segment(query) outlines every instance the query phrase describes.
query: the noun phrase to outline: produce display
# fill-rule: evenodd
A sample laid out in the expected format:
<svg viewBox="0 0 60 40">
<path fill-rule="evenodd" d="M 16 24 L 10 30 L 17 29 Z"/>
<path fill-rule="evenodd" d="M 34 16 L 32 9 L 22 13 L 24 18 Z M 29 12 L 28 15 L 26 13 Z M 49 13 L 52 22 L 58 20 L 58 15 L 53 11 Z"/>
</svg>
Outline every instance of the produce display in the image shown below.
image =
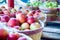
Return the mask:
<svg viewBox="0 0 60 40">
<path fill-rule="evenodd" d="M 40 6 L 41 8 L 41 6 L 45 8 L 54 8 L 58 7 L 58 6 L 57 2 L 55 2 L 47 1 L 42 3 L 40 0 L 39 2 L 35 1 L 37 2 L 27 3 L 27 6 L 38 7 Z"/>
<path fill-rule="evenodd" d="M 0 40 L 33 40 L 31 38 L 21 33 L 9 32 L 5 29 L 1 28 L 3 29 L 0 28 Z"/>
<path fill-rule="evenodd" d="M 35 1 L 33 2 L 27 3 L 26 6 L 31 10 L 38 10 L 39 8 L 40 5 L 41 7 L 42 3 L 41 1 Z"/>
<path fill-rule="evenodd" d="M 24 12 L 19 10 L 17 12 L 17 10 L 13 8 L 14 9 L 9 8 L 11 9 L 6 9 L 5 7 L 1 7 L 0 14 L 0 21 L 2 22 L 6 22 L 6 25 L 12 28 L 14 28 L 20 30 L 26 30 L 24 31 L 29 30 L 35 30 L 40 28 L 41 26 L 39 22 L 40 18 L 45 16 L 42 16 L 45 14 L 42 14 L 40 10 L 33 10 L 31 11 L 27 10 L 29 11 L 25 10 Z"/>
<path fill-rule="evenodd" d="M 47 1 L 46 1 L 42 4 L 44 5 L 39 6 L 39 9 L 48 16 L 45 17 L 47 17 L 46 20 L 47 21 L 56 21 L 57 17 L 57 10 L 58 6 L 57 2 Z"/>
<path fill-rule="evenodd" d="M 46 8 L 56 8 L 58 6 L 57 2 L 51 2 L 47 1 L 43 3 L 43 6 Z"/>
<path fill-rule="evenodd" d="M 27 6 L 30 6 L 37 7 L 43 4 L 42 3 L 41 1 L 38 2 L 37 0 L 36 2 L 28 3 L 27 2 Z"/>
<path fill-rule="evenodd" d="M 9 32 L 12 31 L 12 29 L 15 29 L 15 30 L 13 30 L 13 33 L 15 31 L 19 33 L 22 33 L 25 34 L 31 37 L 33 40 L 40 40 L 41 36 L 42 33 L 41 32 L 42 32 L 42 26 L 40 22 L 40 19 L 41 21 L 43 20 L 41 20 L 42 19 L 44 20 L 45 18 L 42 17 L 45 17 L 45 15 L 40 10 L 26 10 L 26 9 L 23 10 L 23 9 L 22 10 L 17 10 L 15 8 L 8 8 L 7 9 L 3 6 L 0 8 L 0 22 L 1 24 L 0 24 L 0 28 L 3 28 L 10 31 Z M 15 34 L 10 34 L 8 35 L 8 40 L 15 40 L 15 37 L 17 37 L 16 40 L 26 40 L 26 38 L 25 37 L 20 37 L 19 39 L 17 34 L 17 36 L 15 36 Z M 36 36 L 37 38 L 34 37 Z M 34 36 L 33 34 L 35 34 Z M 12 35 L 14 35 L 13 37 Z M 28 38 L 27 40 L 29 40 Z M 5 28 L 5 27 L 7 27 Z M 14 38 L 12 39 L 12 38 Z M 7 29 L 6 28 L 7 28 Z M 11 29 L 10 28 L 11 28 Z M 10 29 L 10 30 L 9 29 Z M 12 37 L 11 36 L 12 36 Z M 18 39 L 17 38 L 18 38 Z"/>
<path fill-rule="evenodd" d="M 48 8 L 56 8 L 57 6 L 57 2 L 48 2 L 48 1 L 43 4 Z"/>
</svg>

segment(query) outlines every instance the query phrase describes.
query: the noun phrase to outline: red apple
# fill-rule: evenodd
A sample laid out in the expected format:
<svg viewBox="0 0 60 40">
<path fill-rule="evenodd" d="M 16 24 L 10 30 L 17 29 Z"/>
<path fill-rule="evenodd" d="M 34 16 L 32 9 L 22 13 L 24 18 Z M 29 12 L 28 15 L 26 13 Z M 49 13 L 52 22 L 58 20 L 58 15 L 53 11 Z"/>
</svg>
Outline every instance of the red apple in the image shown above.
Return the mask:
<svg viewBox="0 0 60 40">
<path fill-rule="evenodd" d="M 36 22 L 38 22 L 38 15 L 34 14 L 33 16 Z"/>
<path fill-rule="evenodd" d="M 7 10 L 11 12 L 12 8 L 13 7 L 8 7 L 8 9 Z"/>
<path fill-rule="evenodd" d="M 9 14 L 11 13 L 7 10 L 2 11 L 5 13 L 3 14 Z"/>
<path fill-rule="evenodd" d="M 17 20 L 15 19 L 17 18 L 10 18 L 10 19 L 7 24 L 8 26 L 13 27 L 19 25 L 19 21 Z"/>
<path fill-rule="evenodd" d="M 27 22 L 30 24 L 34 23 L 35 21 L 34 17 L 31 16 L 27 18 Z"/>
<path fill-rule="evenodd" d="M 40 10 L 36 10 L 35 14 L 38 15 L 40 14 L 38 13 L 42 12 Z"/>
<path fill-rule="evenodd" d="M 22 13 L 22 11 L 17 11 L 17 15 L 18 14 Z"/>
<path fill-rule="evenodd" d="M 19 40 L 26 40 L 28 39 L 24 37 L 20 37 L 20 38 L 17 39 Z"/>
<path fill-rule="evenodd" d="M 36 10 L 36 12 L 42 12 L 40 10 Z"/>
<path fill-rule="evenodd" d="M 10 14 L 10 10 L 9 12 L 6 8 L 4 11 L 3 9 L 3 13 L 9 15 Z"/>
<path fill-rule="evenodd" d="M 38 18 L 40 13 L 38 12 L 36 12 L 33 16 L 34 18 Z"/>
<path fill-rule="evenodd" d="M 27 29 L 31 28 L 30 27 L 28 23 L 23 23 L 21 26 L 21 28 L 22 30 Z"/>
<path fill-rule="evenodd" d="M 31 11 L 26 15 L 29 16 L 33 16 L 34 12 L 33 14 L 33 11 Z"/>
<path fill-rule="evenodd" d="M 4 15 L 2 16 L 1 17 L 1 21 L 4 22 L 8 22 L 10 18 L 8 15 Z"/>
<path fill-rule="evenodd" d="M 0 14 L 4 14 L 1 10 L 0 13 Z"/>
<path fill-rule="evenodd" d="M 24 10 L 24 13 L 27 15 L 29 12 L 29 10 Z"/>
<path fill-rule="evenodd" d="M 16 19 L 19 20 L 20 23 L 22 23 L 26 22 L 27 17 L 25 16 L 27 15 L 21 14 L 16 14 Z"/>
<path fill-rule="evenodd" d="M 33 11 L 30 13 L 35 14 L 35 10 L 31 10 Z"/>
<path fill-rule="evenodd" d="M 10 17 L 16 17 L 16 13 L 12 13 L 11 12 Z"/>
<path fill-rule="evenodd" d="M 21 36 L 19 34 L 15 33 L 9 33 L 8 38 L 8 40 L 16 40 Z"/>
<path fill-rule="evenodd" d="M 28 13 L 27 16 L 30 17 L 28 16 L 33 16 L 33 14 L 32 13 Z"/>
<path fill-rule="evenodd" d="M 3 40 L 7 40 L 8 32 L 4 29 L 0 29 L 0 39 Z"/>
<path fill-rule="evenodd" d="M 4 8 L 5 10 L 5 6 L 1 6 L 2 11 Z"/>
<path fill-rule="evenodd" d="M 13 9 L 11 8 L 13 7 L 8 7 L 9 10 Z"/>
</svg>

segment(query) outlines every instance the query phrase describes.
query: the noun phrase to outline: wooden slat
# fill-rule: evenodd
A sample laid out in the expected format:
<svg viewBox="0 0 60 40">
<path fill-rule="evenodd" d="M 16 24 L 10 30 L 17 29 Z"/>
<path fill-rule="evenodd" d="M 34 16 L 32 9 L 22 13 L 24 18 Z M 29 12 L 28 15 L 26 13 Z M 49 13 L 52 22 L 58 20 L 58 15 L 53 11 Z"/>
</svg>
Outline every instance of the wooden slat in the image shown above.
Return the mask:
<svg viewBox="0 0 60 40">
<path fill-rule="evenodd" d="M 60 29 L 56 28 L 46 27 L 44 27 L 43 31 L 45 32 L 56 33 L 60 33 Z"/>
<path fill-rule="evenodd" d="M 46 38 L 57 39 L 59 39 L 60 40 L 60 34 L 53 33 L 43 32 L 43 37 Z"/>
</svg>

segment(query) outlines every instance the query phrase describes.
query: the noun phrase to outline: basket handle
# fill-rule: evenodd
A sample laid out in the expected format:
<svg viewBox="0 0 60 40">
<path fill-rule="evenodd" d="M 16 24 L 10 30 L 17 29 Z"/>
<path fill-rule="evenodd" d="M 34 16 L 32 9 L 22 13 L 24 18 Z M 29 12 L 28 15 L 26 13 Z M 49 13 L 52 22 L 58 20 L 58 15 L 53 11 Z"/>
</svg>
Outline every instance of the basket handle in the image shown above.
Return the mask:
<svg viewBox="0 0 60 40">
<path fill-rule="evenodd" d="M 43 29 L 44 27 L 44 21 L 43 23 L 40 19 L 39 21 L 41 25 Z"/>
</svg>

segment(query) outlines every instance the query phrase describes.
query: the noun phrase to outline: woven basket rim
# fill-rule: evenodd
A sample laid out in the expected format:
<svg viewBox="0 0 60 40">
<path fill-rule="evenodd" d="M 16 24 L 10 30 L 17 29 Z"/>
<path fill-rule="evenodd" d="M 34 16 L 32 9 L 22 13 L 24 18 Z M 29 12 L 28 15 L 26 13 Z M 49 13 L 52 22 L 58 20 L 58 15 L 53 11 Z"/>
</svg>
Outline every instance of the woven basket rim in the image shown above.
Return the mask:
<svg viewBox="0 0 60 40">
<path fill-rule="evenodd" d="M 40 28 L 35 30 L 23 31 L 18 31 L 19 33 L 23 33 L 27 35 L 32 35 L 40 32 L 44 29 L 42 28 Z"/>
<path fill-rule="evenodd" d="M 57 10 L 57 8 L 41 8 L 39 9 L 46 10 Z"/>
</svg>

